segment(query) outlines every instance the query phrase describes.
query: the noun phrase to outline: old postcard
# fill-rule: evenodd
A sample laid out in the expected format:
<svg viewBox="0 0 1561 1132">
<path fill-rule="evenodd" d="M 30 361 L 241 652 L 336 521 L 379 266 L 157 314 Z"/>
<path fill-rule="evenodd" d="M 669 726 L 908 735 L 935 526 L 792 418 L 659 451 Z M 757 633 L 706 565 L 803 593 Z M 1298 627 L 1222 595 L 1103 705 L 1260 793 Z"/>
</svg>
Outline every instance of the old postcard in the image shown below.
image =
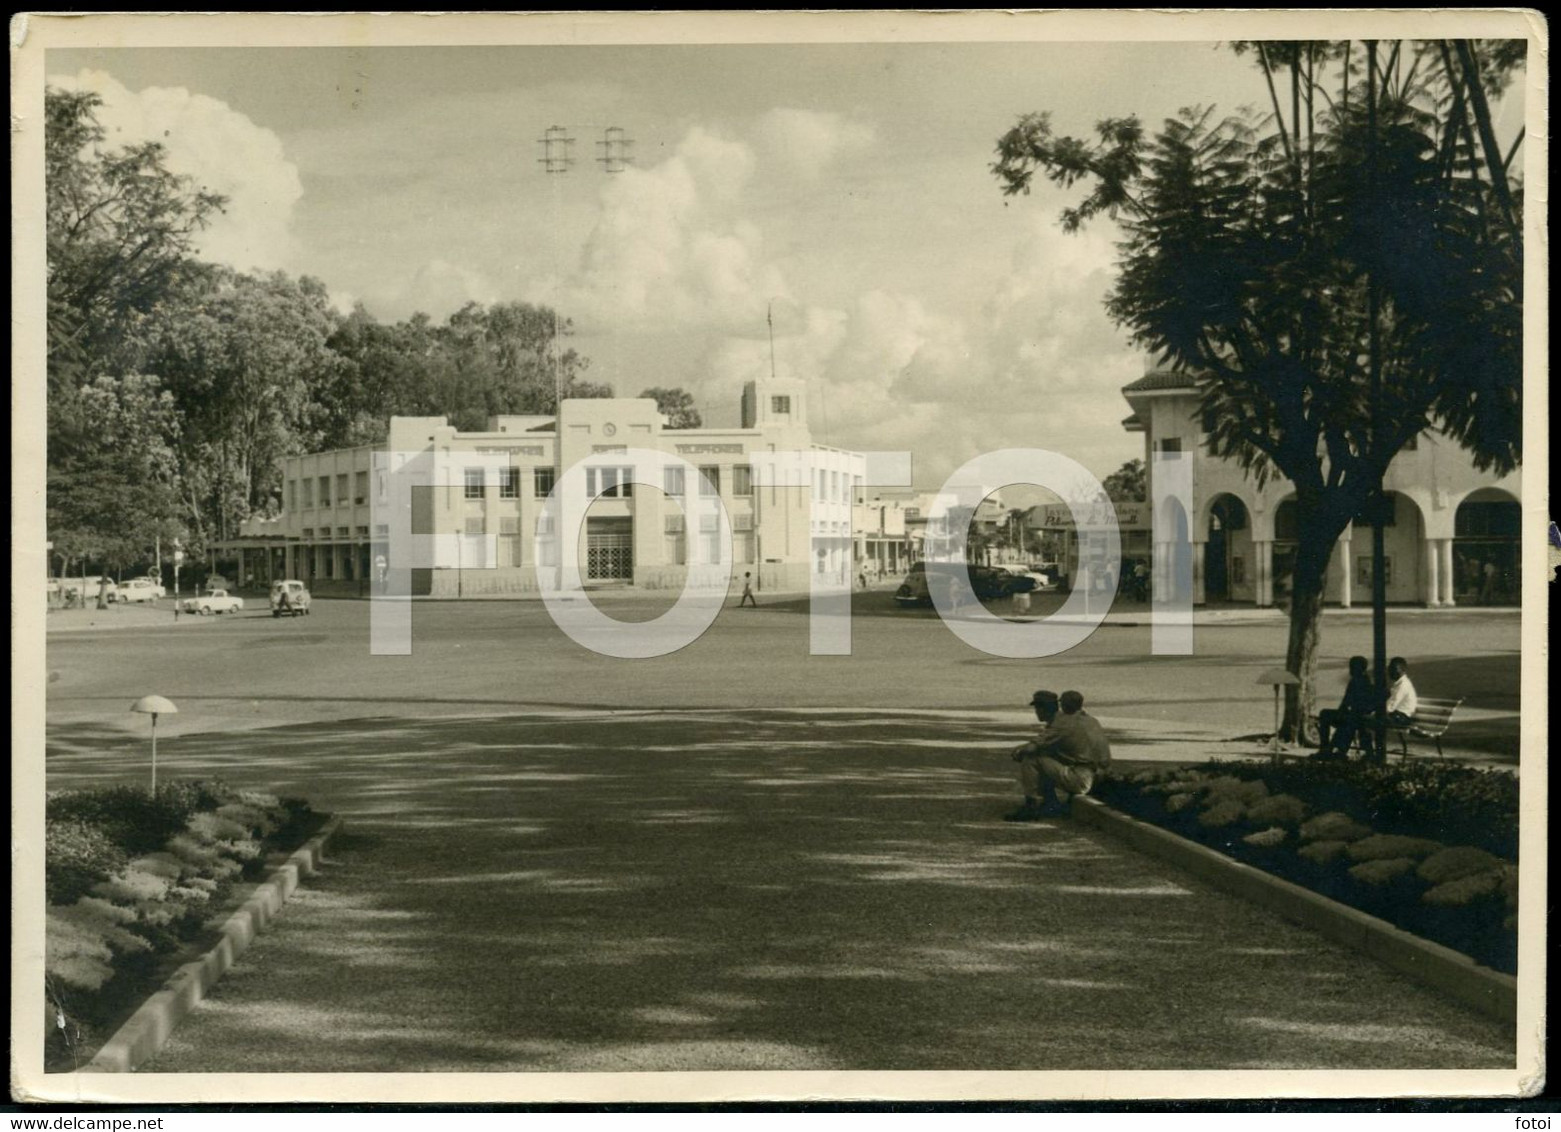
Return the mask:
<svg viewBox="0 0 1561 1132">
<path fill-rule="evenodd" d="M 1273 12 L 18 16 L 13 22 L 13 1098 L 30 1103 L 1061 1100 L 1530 1095 L 1543 1084 L 1546 808 L 1548 39 L 1533 12 Z"/>
</svg>

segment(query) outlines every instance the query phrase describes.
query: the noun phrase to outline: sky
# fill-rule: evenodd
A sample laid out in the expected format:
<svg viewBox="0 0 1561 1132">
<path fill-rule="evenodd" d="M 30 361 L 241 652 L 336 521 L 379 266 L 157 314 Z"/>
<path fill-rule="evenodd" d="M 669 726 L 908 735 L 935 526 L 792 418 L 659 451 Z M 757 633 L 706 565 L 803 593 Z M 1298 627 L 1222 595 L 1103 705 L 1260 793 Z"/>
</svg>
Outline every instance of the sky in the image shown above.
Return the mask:
<svg viewBox="0 0 1561 1132">
<path fill-rule="evenodd" d="M 1004 198 L 989 168 L 997 138 L 1025 112 L 1049 110 L 1059 132 L 1087 134 L 1099 118 L 1137 113 L 1151 126 L 1186 105 L 1262 105 L 1268 94 L 1254 65 L 1211 43 L 905 43 L 891 44 L 345 48 L 139 48 L 50 50 L 45 63 L 51 84 L 97 90 L 112 145 L 152 138 L 166 145 L 168 166 L 231 199 L 226 214 L 199 237 L 202 257 L 237 267 L 317 276 L 344 312 L 358 303 L 384 322 L 423 312 L 440 320 L 468 301 L 546 303 L 572 322 L 591 377 L 630 397 L 653 385 L 690 389 L 708 425 L 736 425 L 741 383 L 774 373 L 808 382 L 814 440 L 857 450 L 910 450 L 917 487 L 934 489 L 958 464 L 999 447 L 1043 447 L 1074 458 L 1101 478 L 1142 453 L 1142 438 L 1120 427 L 1129 410 L 1118 390 L 1145 371 L 1146 361 L 1101 309 L 1113 275 L 1115 227 L 1103 219 L 1077 235 L 1061 232 L 1057 213 L 1080 193 L 1042 185 L 1029 197 Z M 569 172 L 544 173 L 539 138 L 555 124 L 575 139 Z M 607 127 L 619 127 L 631 141 L 632 164 L 613 174 L 594 160 Z M 1498 126 L 1511 137 L 1522 107 L 1504 104 Z"/>
</svg>

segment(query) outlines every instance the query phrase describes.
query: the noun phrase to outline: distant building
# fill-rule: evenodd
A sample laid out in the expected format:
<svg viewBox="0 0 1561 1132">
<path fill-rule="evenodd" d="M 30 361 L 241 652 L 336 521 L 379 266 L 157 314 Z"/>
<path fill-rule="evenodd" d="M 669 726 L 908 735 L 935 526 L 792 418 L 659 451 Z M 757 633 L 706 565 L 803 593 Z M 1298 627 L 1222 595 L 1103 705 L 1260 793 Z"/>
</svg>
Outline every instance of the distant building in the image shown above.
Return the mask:
<svg viewBox="0 0 1561 1132">
<path fill-rule="evenodd" d="M 1133 412 L 1123 426 L 1144 436 L 1144 457 L 1152 489 L 1156 457 L 1163 453 L 1192 453 L 1193 511 L 1189 516 L 1173 503 L 1155 547 L 1156 580 L 1190 575 L 1195 603 L 1235 601 L 1267 606 L 1283 601 L 1294 566 L 1297 532 L 1294 490 L 1281 476 L 1260 489 L 1235 462 L 1209 455 L 1193 379 L 1184 373 L 1154 370 L 1122 390 Z M 1476 471 L 1466 450 L 1429 431 L 1412 440 L 1390 464 L 1383 484 L 1393 503 L 1393 514 L 1385 529 L 1387 601 L 1433 607 L 1460 604 L 1518 604 L 1520 591 L 1520 473 L 1500 477 Z M 1345 606 L 1370 597 L 1372 562 L 1370 527 L 1347 528 L 1335 547 L 1326 580 L 1325 600 Z M 1181 544 L 1193 561 L 1177 563 L 1169 548 Z"/>
<path fill-rule="evenodd" d="M 639 447 L 679 456 L 703 474 L 704 485 L 669 471 L 659 490 L 631 482 L 630 466 L 587 468 L 587 489 L 600 492 L 586 513 L 580 559 L 585 584 L 661 590 L 681 588 L 693 562 L 715 561 L 718 530 L 712 496 L 718 496 L 731 521 L 733 576 L 752 572 L 760 589 L 805 590 L 813 573 L 849 582 L 852 558 L 850 512 L 864 473 L 861 455 L 811 444 L 804 382 L 752 381 L 743 388 L 740 427 L 668 430 L 652 399 L 565 399 L 557 416 L 495 416 L 482 432 L 459 432 L 443 418 L 392 417 L 385 449 L 393 453 L 431 453 L 452 472 L 449 482 L 413 492 L 412 533 L 449 536 L 435 541 L 432 565 L 413 570 L 413 593 L 444 596 L 524 593 L 539 590 L 539 573 L 558 567 L 556 535 L 539 527 L 543 504 L 564 471 L 589 456 Z M 247 524 L 242 537 L 216 546 L 216 555 L 258 586 L 280 577 L 302 578 L 316 592 L 366 593 L 389 536 L 387 525 L 374 519 L 375 504 L 386 502 L 385 473 L 375 472 L 375 448 L 361 447 L 284 458 L 282 513 L 272 522 Z M 785 484 L 762 484 L 755 468 L 767 453 L 811 452 L 812 483 L 794 469 Z"/>
</svg>

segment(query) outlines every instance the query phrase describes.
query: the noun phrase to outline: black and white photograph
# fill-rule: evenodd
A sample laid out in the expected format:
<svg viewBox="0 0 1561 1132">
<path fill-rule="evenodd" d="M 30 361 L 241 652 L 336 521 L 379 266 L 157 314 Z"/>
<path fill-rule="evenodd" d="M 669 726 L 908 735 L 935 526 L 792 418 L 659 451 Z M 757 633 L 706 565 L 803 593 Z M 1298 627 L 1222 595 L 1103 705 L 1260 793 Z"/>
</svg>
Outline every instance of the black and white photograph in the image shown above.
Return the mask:
<svg viewBox="0 0 1561 1132">
<path fill-rule="evenodd" d="M 1528 1097 L 1543 1088 L 1548 587 L 1547 26 L 1532 11 L 1310 12 L 18 16 L 13 18 L 12 1101 L 24 1104 L 1186 1100 L 1217 1098 Z"/>
</svg>

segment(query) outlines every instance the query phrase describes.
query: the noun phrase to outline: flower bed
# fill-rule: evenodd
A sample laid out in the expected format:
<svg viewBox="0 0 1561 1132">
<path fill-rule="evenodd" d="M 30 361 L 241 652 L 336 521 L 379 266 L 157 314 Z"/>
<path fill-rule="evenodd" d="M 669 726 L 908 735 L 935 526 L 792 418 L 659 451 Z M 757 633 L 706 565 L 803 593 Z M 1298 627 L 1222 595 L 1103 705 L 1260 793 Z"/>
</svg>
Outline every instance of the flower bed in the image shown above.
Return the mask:
<svg viewBox="0 0 1561 1132">
<path fill-rule="evenodd" d="M 52 794 L 46 805 L 46 992 L 52 1019 L 45 1053 L 48 1070 L 75 1069 L 164 975 L 172 957 L 186 949 L 224 905 L 235 883 L 259 877 L 273 853 L 289 850 L 304 840 L 319 822 L 306 801 L 235 789 L 217 781 L 174 781 L 153 792 L 135 787 L 93 788 Z"/>
<path fill-rule="evenodd" d="M 1356 763 L 1291 762 L 1280 765 L 1213 762 L 1201 766 L 1105 776 L 1097 784 L 1093 795 L 1113 807 L 1463 953 L 1498 971 L 1516 973 L 1518 780 L 1512 774 L 1441 764 L 1418 763 L 1378 766 Z"/>
</svg>

